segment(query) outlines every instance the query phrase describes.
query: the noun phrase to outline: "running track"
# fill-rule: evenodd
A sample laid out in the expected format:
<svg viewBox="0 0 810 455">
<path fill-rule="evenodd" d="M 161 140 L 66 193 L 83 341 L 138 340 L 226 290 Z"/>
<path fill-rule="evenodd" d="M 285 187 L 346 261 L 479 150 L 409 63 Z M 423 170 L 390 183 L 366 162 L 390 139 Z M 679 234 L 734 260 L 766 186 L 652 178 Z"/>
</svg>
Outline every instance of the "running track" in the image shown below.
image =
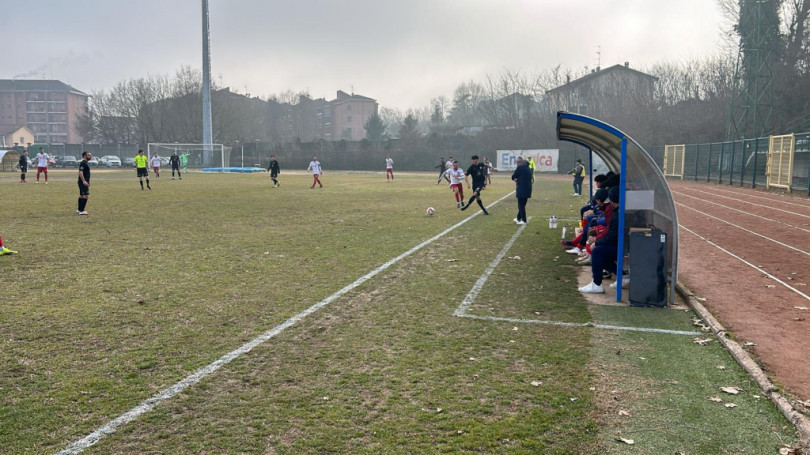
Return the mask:
<svg viewBox="0 0 810 455">
<path fill-rule="evenodd" d="M 679 279 L 699 297 L 706 299 L 705 305 L 740 343 L 755 343 L 749 349 L 758 357 L 773 380 L 801 400 L 810 400 L 810 311 L 800 308 L 810 308 L 810 200 L 740 187 L 683 181 L 669 181 L 680 223 Z"/>
</svg>

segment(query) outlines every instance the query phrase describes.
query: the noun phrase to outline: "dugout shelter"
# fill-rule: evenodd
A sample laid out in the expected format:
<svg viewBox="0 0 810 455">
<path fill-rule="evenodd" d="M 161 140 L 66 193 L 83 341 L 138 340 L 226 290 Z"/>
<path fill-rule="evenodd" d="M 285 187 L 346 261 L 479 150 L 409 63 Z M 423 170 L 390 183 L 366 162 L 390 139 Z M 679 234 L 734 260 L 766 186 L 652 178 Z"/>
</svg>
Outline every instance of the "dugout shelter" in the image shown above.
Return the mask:
<svg viewBox="0 0 810 455">
<path fill-rule="evenodd" d="M 0 150 L 0 170 L 5 171 L 14 171 L 19 163 L 19 153 L 13 150 Z"/>
<path fill-rule="evenodd" d="M 625 244 L 639 236 L 633 234 L 652 231 L 666 234 L 666 246 L 661 244 L 667 285 L 666 300 L 670 304 L 674 302 L 677 278 L 678 242 L 678 226 L 676 209 L 669 187 L 663 174 L 649 154 L 633 139 L 618 129 L 597 119 L 560 110 L 557 114 L 557 136 L 559 140 L 575 143 L 589 150 L 589 171 L 591 198 L 593 194 L 593 154 L 601 158 L 610 170 L 621 175 L 620 195 L 619 228 L 624 235 L 619 236 L 619 251 L 628 251 Z M 624 254 L 618 254 L 618 281 L 621 282 L 624 258 Z M 616 301 L 622 301 L 622 288 L 618 286 L 616 292 Z M 632 265 L 634 261 L 631 243 L 631 276 L 636 277 Z M 632 304 L 635 279 L 630 284 Z M 656 258 L 639 257 L 635 260 L 647 260 Z M 664 237 L 659 235 L 663 244 Z M 641 266 L 639 271 L 646 271 Z"/>
</svg>

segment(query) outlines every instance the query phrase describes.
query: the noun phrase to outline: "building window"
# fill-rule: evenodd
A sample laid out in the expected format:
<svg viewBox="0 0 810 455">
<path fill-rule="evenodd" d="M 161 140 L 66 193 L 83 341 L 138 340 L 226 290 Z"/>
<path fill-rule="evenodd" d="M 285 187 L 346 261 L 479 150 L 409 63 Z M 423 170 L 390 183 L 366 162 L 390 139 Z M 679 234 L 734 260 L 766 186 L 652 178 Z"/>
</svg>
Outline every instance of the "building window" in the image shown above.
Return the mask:
<svg viewBox="0 0 810 455">
<path fill-rule="evenodd" d="M 347 112 L 351 112 L 352 108 L 351 110 L 352 106 L 351 105 L 347 105 L 346 108 Z"/>
<path fill-rule="evenodd" d="M 347 123 L 351 123 L 352 121 L 352 116 L 350 115 L 348 115 L 346 119 Z"/>
</svg>

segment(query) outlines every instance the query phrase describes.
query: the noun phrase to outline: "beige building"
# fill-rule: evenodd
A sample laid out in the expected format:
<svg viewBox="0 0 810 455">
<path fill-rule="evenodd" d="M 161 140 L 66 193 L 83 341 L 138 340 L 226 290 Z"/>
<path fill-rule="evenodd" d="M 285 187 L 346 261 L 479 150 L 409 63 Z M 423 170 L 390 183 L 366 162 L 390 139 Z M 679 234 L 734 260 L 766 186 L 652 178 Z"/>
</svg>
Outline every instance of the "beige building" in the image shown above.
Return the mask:
<svg viewBox="0 0 810 455">
<path fill-rule="evenodd" d="M 366 137 L 365 124 L 371 116 L 378 111 L 378 103 L 373 99 L 359 95 L 347 93 L 339 90 L 337 93 L 337 98 L 329 103 L 331 108 L 331 120 L 332 140 L 339 140 L 360 141 Z"/>
<path fill-rule="evenodd" d="M 0 80 L 0 131 L 11 131 L 22 126 L 28 127 L 34 134 L 34 143 L 82 143 L 83 139 L 76 128 L 80 117 L 88 112 L 88 95 L 58 80 Z"/>
<path fill-rule="evenodd" d="M 30 144 L 35 143 L 35 135 L 29 128 L 22 126 L 4 134 L 0 140 L 5 142 L 0 144 L 4 148 L 16 146 L 28 147 Z"/>
</svg>

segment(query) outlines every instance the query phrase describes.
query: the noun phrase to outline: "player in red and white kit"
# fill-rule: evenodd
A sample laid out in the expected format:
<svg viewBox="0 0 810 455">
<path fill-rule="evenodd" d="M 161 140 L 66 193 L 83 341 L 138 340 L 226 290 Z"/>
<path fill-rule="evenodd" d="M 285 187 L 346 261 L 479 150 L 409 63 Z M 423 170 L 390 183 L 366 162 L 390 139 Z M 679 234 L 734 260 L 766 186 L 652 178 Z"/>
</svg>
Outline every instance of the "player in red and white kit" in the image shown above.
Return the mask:
<svg viewBox="0 0 810 455">
<path fill-rule="evenodd" d="M 150 160 L 150 163 L 156 175 L 156 178 L 159 178 L 160 167 L 161 165 L 161 160 L 158 154 L 156 153 L 155 153 Z"/>
<path fill-rule="evenodd" d="M 42 173 L 44 173 L 44 180 L 46 185 L 48 182 L 48 165 L 50 158 L 48 154 L 44 152 L 43 148 L 39 148 L 39 151 L 36 156 L 37 166 L 36 183 L 39 183 L 40 175 Z"/>
<path fill-rule="evenodd" d="M 389 175 L 390 177 L 390 181 L 393 181 L 394 177 L 393 172 L 393 163 L 394 165 L 393 159 L 391 159 L 389 155 L 386 155 L 386 177 L 387 183 L 389 180 Z"/>
<path fill-rule="evenodd" d="M 465 177 L 465 174 L 463 170 L 459 169 L 458 161 L 453 161 L 453 167 L 448 171 L 447 175 L 449 176 L 451 185 L 450 186 L 454 193 L 457 203 L 457 207 L 462 207 L 464 198 L 463 189 L 462 183 Z"/>
<path fill-rule="evenodd" d="M 315 186 L 316 182 L 319 186 L 321 189 L 323 186 L 319 178 L 320 175 L 322 175 L 322 168 L 320 163 L 317 159 L 317 156 L 313 156 L 313 158 L 306 171 L 312 171 L 313 179 L 313 183 L 311 189 Z"/>
</svg>

